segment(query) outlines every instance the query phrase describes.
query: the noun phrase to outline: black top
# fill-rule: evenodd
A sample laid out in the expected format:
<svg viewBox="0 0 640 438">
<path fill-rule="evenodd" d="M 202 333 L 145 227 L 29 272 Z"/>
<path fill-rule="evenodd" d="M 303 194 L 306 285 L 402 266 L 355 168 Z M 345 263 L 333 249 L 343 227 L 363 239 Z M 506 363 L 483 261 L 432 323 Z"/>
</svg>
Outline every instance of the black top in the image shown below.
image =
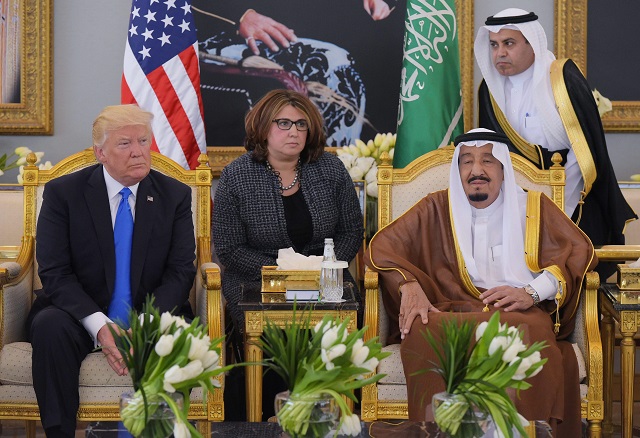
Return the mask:
<svg viewBox="0 0 640 438">
<path fill-rule="evenodd" d="M 293 248 L 298 253 L 302 253 L 305 246 L 311 241 L 313 234 L 313 227 L 311 215 L 301 190 L 299 190 L 291 196 L 282 196 L 288 234 L 293 244 Z M 322 254 L 313 254 L 317 256 Z"/>
</svg>

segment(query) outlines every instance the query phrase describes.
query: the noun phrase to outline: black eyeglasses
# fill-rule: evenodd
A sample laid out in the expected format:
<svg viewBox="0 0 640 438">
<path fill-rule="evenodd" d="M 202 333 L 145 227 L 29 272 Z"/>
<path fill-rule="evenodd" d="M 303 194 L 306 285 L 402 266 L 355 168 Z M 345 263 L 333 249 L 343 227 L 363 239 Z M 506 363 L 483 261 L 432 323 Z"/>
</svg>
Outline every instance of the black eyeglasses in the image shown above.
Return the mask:
<svg viewBox="0 0 640 438">
<path fill-rule="evenodd" d="M 300 119 L 295 121 L 288 119 L 283 118 L 281 119 L 274 119 L 272 122 L 276 123 L 278 128 L 282 130 L 290 130 L 293 125 L 295 125 L 298 131 L 307 131 L 309 128 L 308 122 L 304 119 Z"/>
</svg>

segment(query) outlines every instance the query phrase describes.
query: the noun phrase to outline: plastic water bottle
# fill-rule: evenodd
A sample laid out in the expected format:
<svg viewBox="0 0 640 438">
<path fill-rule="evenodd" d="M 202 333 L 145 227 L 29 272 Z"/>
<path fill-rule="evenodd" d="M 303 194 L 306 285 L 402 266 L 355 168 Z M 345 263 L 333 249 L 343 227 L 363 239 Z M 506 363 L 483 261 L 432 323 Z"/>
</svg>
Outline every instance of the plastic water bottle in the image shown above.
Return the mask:
<svg viewBox="0 0 640 438">
<path fill-rule="evenodd" d="M 320 271 L 319 296 L 320 300 L 324 300 L 329 287 L 332 282 L 332 275 L 331 268 L 323 266 Z M 336 257 L 334 249 L 334 243 L 332 238 L 325 238 L 323 257 L 323 265 L 327 262 L 332 262 L 336 261 Z"/>
<path fill-rule="evenodd" d="M 335 254 L 333 240 L 329 238 L 325 240 L 325 244 L 320 279 L 320 290 L 319 297 L 321 301 L 330 302 L 341 302 L 343 295 L 343 269 L 348 267 L 348 263 L 343 261 L 337 261 Z"/>
</svg>

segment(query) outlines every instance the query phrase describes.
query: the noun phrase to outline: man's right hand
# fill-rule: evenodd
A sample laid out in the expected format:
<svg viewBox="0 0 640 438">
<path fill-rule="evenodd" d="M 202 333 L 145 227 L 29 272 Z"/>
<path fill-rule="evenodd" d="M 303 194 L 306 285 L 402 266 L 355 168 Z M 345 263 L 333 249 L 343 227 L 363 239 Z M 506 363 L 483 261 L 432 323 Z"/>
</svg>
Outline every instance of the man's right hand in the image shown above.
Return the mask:
<svg viewBox="0 0 640 438">
<path fill-rule="evenodd" d="M 277 43 L 283 48 L 288 48 L 290 42 L 295 42 L 297 39 L 293 30 L 269 17 L 261 14 L 253 10 L 248 10 L 242 18 L 238 30 L 239 35 L 245 38 L 247 45 L 255 55 L 259 55 L 257 44 L 258 39 L 263 42 L 274 52 L 280 50 Z"/>
<path fill-rule="evenodd" d="M 419 283 L 415 281 L 403 284 L 400 289 L 401 293 L 401 301 L 399 319 L 399 326 L 401 335 L 401 339 L 404 339 L 406 334 L 408 334 L 415 318 L 420 316 L 423 324 L 427 324 L 428 320 L 428 312 L 441 312 L 433 306 L 428 299 Z"/>
<path fill-rule="evenodd" d="M 363 0 L 363 5 L 366 12 L 371 16 L 374 21 L 382 20 L 388 17 L 392 10 L 385 1 L 381 0 Z"/>
<path fill-rule="evenodd" d="M 121 329 L 115 324 L 111 323 L 107 323 L 97 332 L 97 339 L 102 347 L 102 351 L 112 369 L 120 376 L 128 374 L 128 370 L 125 365 L 121 354 L 116 345 L 115 340 L 108 326 L 110 325 L 118 334 Z"/>
</svg>

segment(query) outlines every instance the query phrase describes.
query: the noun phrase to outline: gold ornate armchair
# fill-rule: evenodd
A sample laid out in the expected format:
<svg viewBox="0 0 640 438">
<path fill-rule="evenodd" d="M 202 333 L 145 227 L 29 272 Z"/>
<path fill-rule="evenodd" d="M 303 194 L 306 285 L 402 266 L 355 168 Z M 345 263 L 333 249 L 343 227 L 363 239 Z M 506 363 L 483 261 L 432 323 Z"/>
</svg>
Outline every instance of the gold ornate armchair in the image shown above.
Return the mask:
<svg viewBox="0 0 640 438">
<path fill-rule="evenodd" d="M 40 170 L 34 165 L 35 155 L 31 154 L 24 172 L 24 233 L 17 261 L 0 264 L 0 419 L 27 419 L 27 436 L 35 437 L 35 421 L 39 419 L 39 411 L 32 383 L 31 345 L 27 342 L 25 322 L 34 298 L 33 290 L 40 287 L 35 256 L 36 227 L 45 183 L 56 177 L 73 172 L 96 163 L 93 150 L 86 149 L 67 158 L 49 170 Z M 223 335 L 223 306 L 220 285 L 220 271 L 217 265 L 211 262 L 210 237 L 210 194 L 212 175 L 207 156 L 203 153 L 199 159 L 200 165 L 194 170 L 184 170 L 172 160 L 152 151 L 151 167 L 190 186 L 192 190 L 192 209 L 196 242 L 196 264 L 199 268 L 191 293 L 192 306 L 203 323 L 208 324 L 209 336 L 213 339 Z M 118 397 L 131 386 L 130 376 L 117 376 L 110 368 L 102 353 L 98 352 L 89 354 L 82 364 L 80 376 L 80 404 L 78 419 L 82 421 L 118 420 L 119 416 Z M 224 417 L 222 389 L 207 394 L 199 388 L 192 391 L 189 418 L 198 421 L 198 427 L 204 434 L 210 429 L 208 421 L 222 421 Z"/>
<path fill-rule="evenodd" d="M 634 390 L 625 381 L 625 377 L 630 378 L 633 385 L 636 342 L 632 341 L 637 335 L 640 324 L 640 319 L 637 311 L 624 309 L 616 311 L 610 298 L 610 294 L 604 289 L 600 294 L 601 332 L 603 343 L 603 385 L 605 414 L 603 424 L 603 431 L 607 437 L 613 433 L 612 411 L 614 370 L 614 349 L 619 348 L 621 373 L 619 376 L 621 380 L 622 422 L 623 437 L 626 432 L 631 433 L 633 426 L 633 416 Z M 636 303 L 638 276 L 637 271 L 630 269 L 626 267 L 602 282 L 606 289 L 615 290 L 619 293 L 618 304 L 625 304 Z M 606 245 L 596 248 L 596 254 L 601 262 L 615 262 L 622 263 L 638 260 L 640 256 L 640 244 L 627 244 L 625 245 Z M 637 243 L 637 235 L 631 237 L 627 234 L 630 223 L 625 231 L 626 242 Z M 617 285 L 605 284 L 615 282 L 617 278 Z M 626 290 L 628 286 L 631 290 Z"/>
<path fill-rule="evenodd" d="M 377 383 L 364 387 L 362 393 L 362 420 L 367 421 L 392 418 L 402 419 L 408 417 L 406 381 L 400 356 L 400 344 L 387 345 L 388 321 L 379 286 L 377 273 L 368 270 L 365 274 L 365 323 L 368 327 L 365 339 L 379 336 L 385 351 L 392 352 L 391 356 L 383 360 L 376 371 L 387 375 Z M 430 152 L 415 160 L 403 169 L 393 169 L 390 160 L 383 161 L 378 170 L 379 200 L 378 209 L 378 224 L 381 229 L 404 213 L 428 193 L 448 188 L 450 166 L 454 150 L 452 146 Z M 581 377 L 582 417 L 588 419 L 591 436 L 599 436 L 603 413 L 602 372 L 602 347 L 598 325 L 597 294 L 599 283 L 598 275 L 591 271 L 586 278 L 577 316 L 576 326 L 571 341 L 577 344 L 578 361 L 583 364 Z M 548 170 L 539 170 L 522 157 L 511 154 L 517 182 L 522 188 L 540 191 L 546 194 L 562 209 L 564 205 L 565 173 L 557 153 L 553 160 L 555 164 Z"/>
</svg>

